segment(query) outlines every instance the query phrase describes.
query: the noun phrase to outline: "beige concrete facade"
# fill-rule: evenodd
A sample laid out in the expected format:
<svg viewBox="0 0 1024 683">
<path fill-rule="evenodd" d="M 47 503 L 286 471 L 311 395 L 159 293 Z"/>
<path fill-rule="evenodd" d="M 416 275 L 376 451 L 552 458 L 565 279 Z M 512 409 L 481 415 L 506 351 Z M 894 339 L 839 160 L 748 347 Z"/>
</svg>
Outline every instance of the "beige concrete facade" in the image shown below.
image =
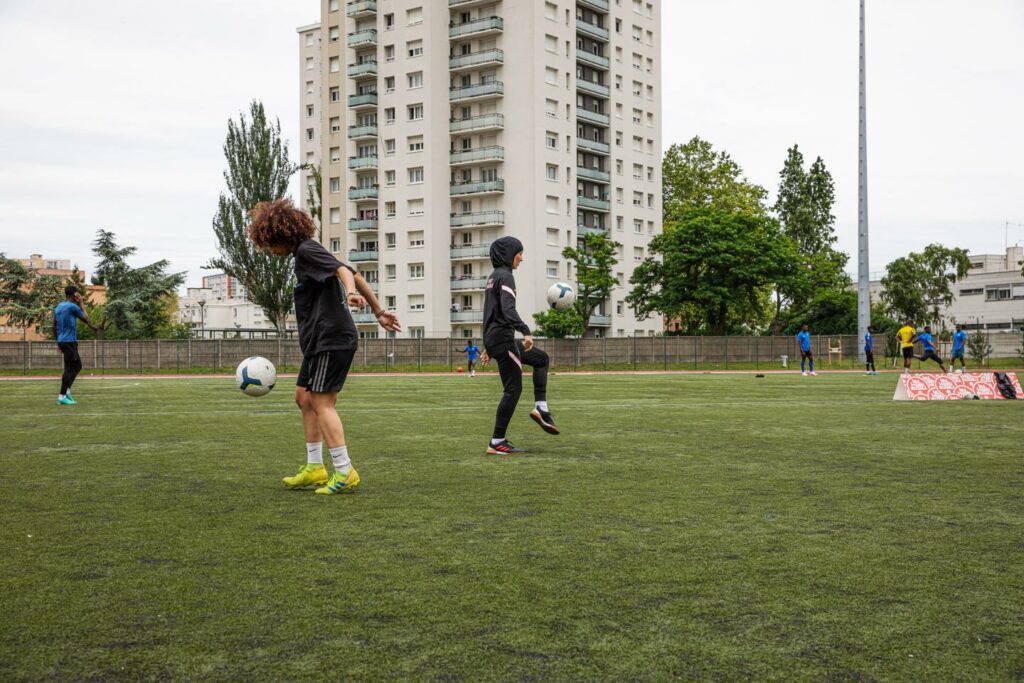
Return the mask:
<svg viewBox="0 0 1024 683">
<path fill-rule="evenodd" d="M 622 244 L 615 271 L 622 283 L 592 319 L 592 333 L 619 336 L 660 333 L 660 320 L 637 321 L 623 302 L 633 268 L 647 253 L 648 241 L 661 230 L 660 3 L 625 0 L 519 1 L 503 0 L 322 0 L 319 28 L 300 29 L 303 122 L 307 113 L 308 33 L 318 32 L 320 48 L 320 160 L 323 171 L 323 243 L 378 284 L 382 302 L 399 313 L 408 336 L 480 336 L 485 278 L 491 271 L 486 249 L 497 236 L 514 235 L 525 244 L 525 261 L 516 273 L 520 313 L 532 324 L 532 313 L 546 309 L 545 291 L 556 280 L 576 280 L 561 252 L 587 231 L 603 231 Z M 356 318 L 367 337 L 378 333 L 371 315 Z"/>
</svg>

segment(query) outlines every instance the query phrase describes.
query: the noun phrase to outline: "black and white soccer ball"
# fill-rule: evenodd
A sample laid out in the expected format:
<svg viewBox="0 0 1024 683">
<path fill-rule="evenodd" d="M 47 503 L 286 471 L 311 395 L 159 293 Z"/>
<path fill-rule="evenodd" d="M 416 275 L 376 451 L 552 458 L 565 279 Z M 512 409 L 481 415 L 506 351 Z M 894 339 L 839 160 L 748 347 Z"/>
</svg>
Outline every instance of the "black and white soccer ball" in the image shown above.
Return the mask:
<svg viewBox="0 0 1024 683">
<path fill-rule="evenodd" d="M 246 394 L 255 397 L 264 396 L 272 390 L 276 383 L 276 368 L 268 359 L 258 356 L 253 356 L 242 361 L 236 371 L 236 383 L 240 390 Z"/>
</svg>

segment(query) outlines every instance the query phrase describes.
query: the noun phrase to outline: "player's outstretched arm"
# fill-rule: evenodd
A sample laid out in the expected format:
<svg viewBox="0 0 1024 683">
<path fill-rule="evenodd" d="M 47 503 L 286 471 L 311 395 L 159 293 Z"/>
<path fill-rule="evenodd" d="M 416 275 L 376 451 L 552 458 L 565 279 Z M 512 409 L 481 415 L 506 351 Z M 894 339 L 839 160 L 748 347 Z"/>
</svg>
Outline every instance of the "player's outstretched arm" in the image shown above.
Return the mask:
<svg viewBox="0 0 1024 683">
<path fill-rule="evenodd" d="M 369 284 L 361 274 L 356 273 L 355 277 L 355 287 L 364 298 L 376 317 L 379 323 L 385 330 L 399 332 L 401 329 L 398 317 L 394 314 L 384 310 L 374 292 Z"/>
</svg>

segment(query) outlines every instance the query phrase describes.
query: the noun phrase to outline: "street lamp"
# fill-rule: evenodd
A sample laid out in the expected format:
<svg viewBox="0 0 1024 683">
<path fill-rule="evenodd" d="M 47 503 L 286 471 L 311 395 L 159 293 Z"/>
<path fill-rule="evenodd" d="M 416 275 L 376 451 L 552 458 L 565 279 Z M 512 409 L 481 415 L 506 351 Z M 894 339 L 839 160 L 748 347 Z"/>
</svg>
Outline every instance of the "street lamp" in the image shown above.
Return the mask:
<svg viewBox="0 0 1024 683">
<path fill-rule="evenodd" d="M 200 308 L 201 338 L 205 338 L 205 317 L 204 308 L 206 304 L 205 299 L 200 299 L 197 303 Z"/>
</svg>

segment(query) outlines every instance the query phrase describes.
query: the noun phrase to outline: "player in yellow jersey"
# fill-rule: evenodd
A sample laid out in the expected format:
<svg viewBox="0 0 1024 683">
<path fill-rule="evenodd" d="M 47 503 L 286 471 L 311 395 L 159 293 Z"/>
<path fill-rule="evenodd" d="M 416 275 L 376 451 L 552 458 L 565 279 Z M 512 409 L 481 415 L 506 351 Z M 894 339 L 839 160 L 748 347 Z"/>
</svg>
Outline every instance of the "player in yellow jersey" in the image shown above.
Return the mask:
<svg viewBox="0 0 1024 683">
<path fill-rule="evenodd" d="M 900 344 L 903 359 L 904 369 L 904 374 L 909 374 L 910 370 L 911 362 L 914 357 L 914 342 L 916 331 L 912 322 L 908 320 L 902 328 L 897 333 L 897 339 Z"/>
</svg>

